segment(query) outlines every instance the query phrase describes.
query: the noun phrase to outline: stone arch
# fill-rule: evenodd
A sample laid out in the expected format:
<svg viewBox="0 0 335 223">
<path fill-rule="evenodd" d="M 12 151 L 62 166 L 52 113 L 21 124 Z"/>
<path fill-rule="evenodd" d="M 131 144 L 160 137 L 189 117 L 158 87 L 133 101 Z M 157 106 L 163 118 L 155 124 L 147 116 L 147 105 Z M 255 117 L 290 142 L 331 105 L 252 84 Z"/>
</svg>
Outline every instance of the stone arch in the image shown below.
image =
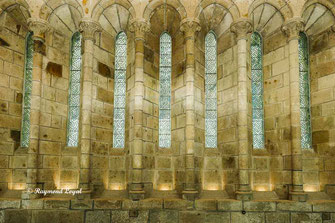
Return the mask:
<svg viewBox="0 0 335 223">
<path fill-rule="evenodd" d="M 169 6 L 173 8 L 179 13 L 181 20 L 185 19 L 187 17 L 187 13 L 185 8 L 179 0 L 153 0 L 147 5 L 143 13 L 143 18 L 147 21 L 149 21 L 151 17 L 157 8 L 162 5 L 166 3 Z"/>
<path fill-rule="evenodd" d="M 122 6 L 127 9 L 132 17 L 134 18 L 136 17 L 136 13 L 134 8 L 132 4 L 128 1 L 130 0 L 100 0 L 99 3 L 97 3 L 93 9 L 92 14 L 92 19 L 96 21 L 98 21 L 101 15 L 102 15 L 104 11 L 113 5 L 117 4 Z"/>
<path fill-rule="evenodd" d="M 315 35 L 324 31 L 335 24 L 335 4 L 328 0 L 308 0 L 304 5 L 301 12 L 301 18 L 302 18 L 304 23 L 305 23 L 304 29 L 305 33 L 309 36 L 311 35 Z"/>
<path fill-rule="evenodd" d="M 6 0 L 0 3 L 0 16 L 2 12 L 9 11 L 11 9 L 15 8 L 19 8 L 25 16 L 26 18 L 27 19 L 31 17 L 30 8 L 28 3 L 24 0 Z"/>
<path fill-rule="evenodd" d="M 233 19 L 233 21 L 235 21 L 240 17 L 240 13 L 238 8 L 235 3 L 230 0 L 202 0 L 196 8 L 195 13 L 196 14 L 194 14 L 196 18 L 200 18 L 199 17 L 205 8 L 212 4 L 217 4 L 227 9 L 227 10 L 231 15 Z"/>
<path fill-rule="evenodd" d="M 57 0 L 48 0 L 42 5 L 40 9 L 39 16 L 40 18 L 48 21 L 52 13 L 56 11 L 59 8 L 65 5 L 67 5 L 74 8 L 78 10 L 78 11 L 81 15 L 82 18 L 84 14 L 84 11 L 82 7 L 77 1 L 71 0 L 65 0 L 61 1 Z"/>
<path fill-rule="evenodd" d="M 331 11 L 334 17 L 335 17 L 335 5 L 332 1 L 328 0 L 307 0 L 304 5 L 300 13 L 301 18 L 304 12 L 305 12 L 307 8 L 314 4 L 318 4 L 317 3 L 322 5 L 326 7 L 327 9 Z"/>
<path fill-rule="evenodd" d="M 293 12 L 291 8 L 288 3 L 284 0 L 255 0 L 249 7 L 248 13 L 249 17 L 255 9 L 259 6 L 263 4 L 267 4 L 271 5 L 277 9 L 280 12 L 284 19 L 284 21 L 288 21 L 286 20 L 293 17 Z"/>
</svg>

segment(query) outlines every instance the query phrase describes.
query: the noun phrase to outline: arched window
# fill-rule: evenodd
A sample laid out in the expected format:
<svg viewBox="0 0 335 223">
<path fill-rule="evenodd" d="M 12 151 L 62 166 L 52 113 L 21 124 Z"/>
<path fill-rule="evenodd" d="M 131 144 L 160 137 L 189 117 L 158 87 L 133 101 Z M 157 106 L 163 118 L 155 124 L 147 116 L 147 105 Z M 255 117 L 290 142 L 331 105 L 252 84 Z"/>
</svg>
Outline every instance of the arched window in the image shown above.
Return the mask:
<svg viewBox="0 0 335 223">
<path fill-rule="evenodd" d="M 309 54 L 308 41 L 307 37 L 305 33 L 301 32 L 299 40 L 299 77 L 300 81 L 299 85 L 300 101 L 300 113 L 301 135 L 301 149 L 312 149 L 311 130 L 311 125 L 310 102 L 310 97 L 309 74 Z"/>
<path fill-rule="evenodd" d="M 113 136 L 113 148 L 124 148 L 125 144 L 125 116 L 126 94 L 126 79 L 127 57 L 127 37 L 125 32 L 121 32 L 116 36 L 115 51 L 115 63 L 114 96 L 114 113 Z"/>
<path fill-rule="evenodd" d="M 159 147 L 165 148 L 169 148 L 171 145 L 171 59 L 172 43 L 171 36 L 166 32 L 161 35 L 160 40 L 160 56 L 159 79 L 160 83 L 159 112 Z"/>
<path fill-rule="evenodd" d="M 21 133 L 21 147 L 27 147 L 29 146 L 30 132 L 30 118 L 31 104 L 32 82 L 33 63 L 34 43 L 32 36 L 33 38 L 33 34 L 34 33 L 30 32 L 27 35 L 26 39 L 25 60 L 24 81 L 24 89 L 23 110 Z"/>
<path fill-rule="evenodd" d="M 205 36 L 205 110 L 206 108 L 205 115 L 205 146 L 208 148 L 217 148 L 217 43 L 215 33 L 211 31 Z"/>
<path fill-rule="evenodd" d="M 81 54 L 81 33 L 77 32 L 73 34 L 71 44 L 71 51 L 70 72 L 70 76 L 69 99 L 69 110 L 68 114 L 67 133 L 67 146 L 74 147 L 78 146 L 79 134 L 79 128 L 80 106 L 80 92 L 81 70 L 82 61 Z"/>
<path fill-rule="evenodd" d="M 263 96 L 263 76 L 262 53 L 262 38 L 260 34 L 254 31 L 251 38 L 251 62 L 252 96 L 252 120 L 253 142 L 253 148 L 258 149 L 264 148 L 264 119 Z"/>
</svg>

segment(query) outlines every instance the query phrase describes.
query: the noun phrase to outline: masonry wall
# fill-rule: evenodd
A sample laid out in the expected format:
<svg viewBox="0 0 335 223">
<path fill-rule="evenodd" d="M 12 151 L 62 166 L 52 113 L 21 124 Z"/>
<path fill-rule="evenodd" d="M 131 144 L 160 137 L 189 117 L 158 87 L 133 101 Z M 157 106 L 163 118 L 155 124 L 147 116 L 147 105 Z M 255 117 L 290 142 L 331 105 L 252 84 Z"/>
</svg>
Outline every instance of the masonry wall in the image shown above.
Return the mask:
<svg viewBox="0 0 335 223">
<path fill-rule="evenodd" d="M 311 189 L 319 187 L 314 183 L 320 181 L 320 190 L 330 191 L 331 189 L 327 188 L 326 185 L 335 183 L 335 175 L 333 171 L 335 170 L 334 148 L 335 138 L 334 110 L 333 106 L 335 105 L 334 91 L 335 87 L 335 68 L 334 64 L 335 54 L 335 34 L 327 30 L 310 38 L 310 79 L 311 101 L 312 127 L 313 135 L 312 142 L 315 153 L 310 154 L 306 152 L 305 153 L 308 158 L 305 162 L 304 168 L 309 170 L 310 174 L 304 176 L 304 183 L 310 185 Z"/>
<path fill-rule="evenodd" d="M 25 38 L 27 33 L 27 29 L 19 24 L 7 13 L 2 13 L 0 17 L 0 23 L 6 26 L 6 28 L 1 29 L 0 34 L 1 41 L 0 48 L 0 161 L 1 174 L 0 179 L 0 186 L 1 190 L 12 189 L 19 189 L 24 187 L 26 180 L 26 149 L 20 149 L 20 135 L 23 94 L 22 90 L 24 74 L 25 42 Z"/>
</svg>

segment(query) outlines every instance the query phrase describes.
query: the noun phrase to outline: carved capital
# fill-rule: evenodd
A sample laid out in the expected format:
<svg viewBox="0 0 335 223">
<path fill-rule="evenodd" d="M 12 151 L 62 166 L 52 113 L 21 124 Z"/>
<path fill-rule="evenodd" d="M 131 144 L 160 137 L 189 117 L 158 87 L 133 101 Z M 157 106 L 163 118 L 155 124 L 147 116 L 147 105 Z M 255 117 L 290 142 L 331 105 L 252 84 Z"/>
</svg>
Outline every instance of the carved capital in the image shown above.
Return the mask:
<svg viewBox="0 0 335 223">
<path fill-rule="evenodd" d="M 304 23 L 302 19 L 300 18 L 295 18 L 288 20 L 284 25 L 283 23 L 282 30 L 288 38 L 289 41 L 293 39 L 299 39 L 299 33 L 302 31 L 304 31 Z"/>
<path fill-rule="evenodd" d="M 88 39 L 91 40 L 95 41 L 95 39 L 94 37 L 96 32 L 100 32 L 102 31 L 101 27 L 99 23 L 91 19 L 82 19 L 79 25 L 79 29 L 82 34 L 83 39 L 86 40 Z"/>
<path fill-rule="evenodd" d="M 149 32 L 150 30 L 150 24 L 146 21 L 143 19 L 134 19 L 136 20 L 132 20 L 129 29 L 130 31 L 135 33 L 135 37 L 138 38 L 144 38 L 145 33 Z"/>
<path fill-rule="evenodd" d="M 242 39 L 246 39 L 248 34 L 252 32 L 252 23 L 249 19 L 243 18 L 242 18 L 231 24 L 230 29 L 231 32 L 234 33 L 237 39 L 237 40 Z"/>
<path fill-rule="evenodd" d="M 180 28 L 180 29 L 183 33 L 184 31 L 185 37 L 190 37 L 195 35 L 195 33 L 200 31 L 201 29 L 200 23 L 198 19 L 191 18 L 187 18 L 183 20 L 182 20 Z"/>
<path fill-rule="evenodd" d="M 48 25 L 47 21 L 43 20 L 44 19 L 34 18 L 29 18 L 27 22 L 28 24 L 28 29 L 33 32 L 33 39 L 39 41 L 44 42 L 45 38 L 45 34 L 50 28 Z"/>
</svg>

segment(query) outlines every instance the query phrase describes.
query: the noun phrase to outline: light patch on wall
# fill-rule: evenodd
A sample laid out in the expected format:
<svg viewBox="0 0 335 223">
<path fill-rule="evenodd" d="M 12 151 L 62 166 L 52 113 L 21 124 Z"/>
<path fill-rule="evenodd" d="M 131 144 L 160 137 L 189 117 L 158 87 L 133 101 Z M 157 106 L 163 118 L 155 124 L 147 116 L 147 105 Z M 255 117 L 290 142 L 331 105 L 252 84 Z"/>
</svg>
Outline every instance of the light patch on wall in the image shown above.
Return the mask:
<svg viewBox="0 0 335 223">
<path fill-rule="evenodd" d="M 319 186 L 317 185 L 304 185 L 304 187 L 303 187 L 305 192 L 315 192 L 319 191 Z"/>
<path fill-rule="evenodd" d="M 26 183 L 9 183 L 8 186 L 9 189 L 12 190 L 24 190 L 26 187 Z"/>
<path fill-rule="evenodd" d="M 61 187 L 57 189 L 77 189 L 77 183 L 61 183 L 60 186 Z"/>
<path fill-rule="evenodd" d="M 255 189 L 253 190 L 257 191 L 261 191 L 262 192 L 267 191 L 271 191 L 269 187 L 270 186 L 264 185 L 259 185 L 255 186 Z"/>
<path fill-rule="evenodd" d="M 157 186 L 158 190 L 162 191 L 166 191 L 173 190 L 172 184 L 165 183 L 167 184 L 161 184 Z"/>
<path fill-rule="evenodd" d="M 124 184 L 120 183 L 110 183 L 109 185 L 109 189 L 112 190 L 125 190 L 125 188 Z"/>
</svg>

